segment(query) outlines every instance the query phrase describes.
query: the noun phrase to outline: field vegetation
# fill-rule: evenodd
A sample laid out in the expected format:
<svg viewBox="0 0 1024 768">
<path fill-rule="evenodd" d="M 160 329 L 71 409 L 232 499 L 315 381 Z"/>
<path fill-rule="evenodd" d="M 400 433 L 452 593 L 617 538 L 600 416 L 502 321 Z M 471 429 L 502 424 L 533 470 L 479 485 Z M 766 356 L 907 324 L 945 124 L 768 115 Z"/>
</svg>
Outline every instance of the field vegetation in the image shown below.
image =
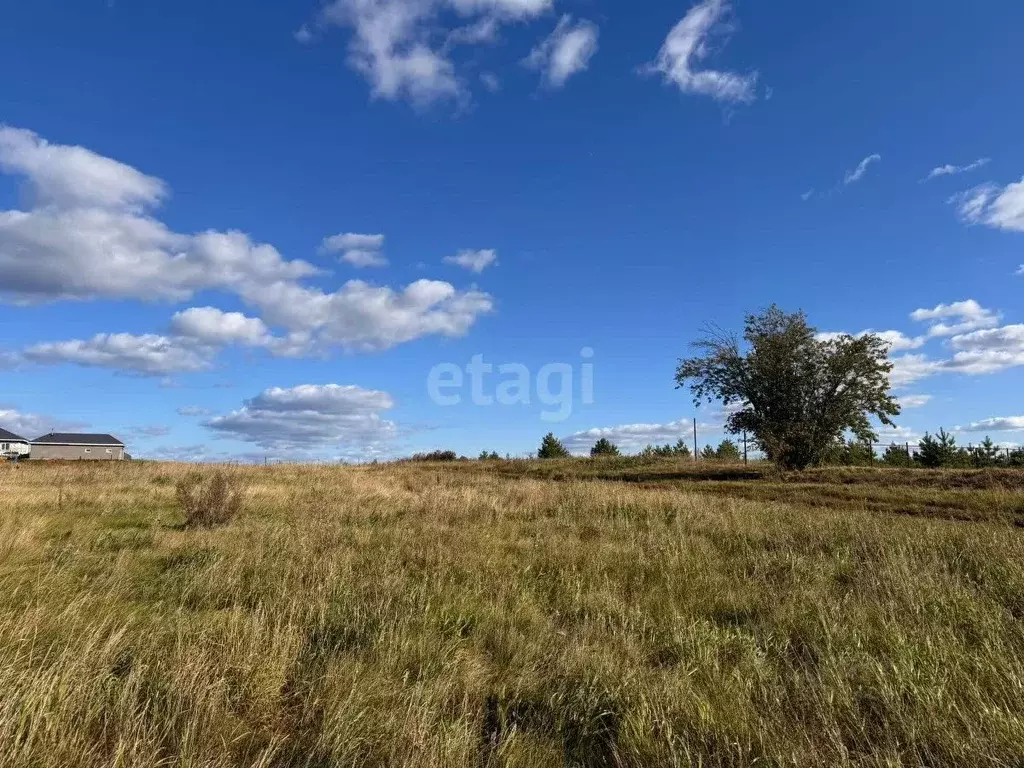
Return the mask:
<svg viewBox="0 0 1024 768">
<path fill-rule="evenodd" d="M 578 460 L 411 463 L 362 467 L 221 467 L 231 492 L 242 492 L 235 515 L 189 526 L 177 497 L 199 471 L 212 483 L 213 469 L 148 463 L 0 466 L 0 766 L 311 766 L 1016 765 L 1024 753 L 1024 542 L 1015 524 L 1024 517 L 1023 476 L 1010 470 L 973 472 L 834 469 L 804 473 L 799 481 L 765 467 L 608 457 Z"/>
</svg>

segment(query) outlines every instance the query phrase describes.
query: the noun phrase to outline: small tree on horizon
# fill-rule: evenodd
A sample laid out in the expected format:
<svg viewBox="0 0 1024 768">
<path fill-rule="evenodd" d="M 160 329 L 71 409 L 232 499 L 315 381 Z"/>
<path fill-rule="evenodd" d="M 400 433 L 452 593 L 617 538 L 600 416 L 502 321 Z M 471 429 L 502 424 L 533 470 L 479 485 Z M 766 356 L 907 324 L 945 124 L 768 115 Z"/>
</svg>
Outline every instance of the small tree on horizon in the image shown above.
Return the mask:
<svg viewBox="0 0 1024 768">
<path fill-rule="evenodd" d="M 715 449 L 710 445 L 705 445 L 701 452 L 700 456 L 701 460 L 710 461 L 714 461 L 718 459 L 718 455 Z"/>
<path fill-rule="evenodd" d="M 562 458 L 566 458 L 570 456 L 569 452 L 558 438 L 549 432 L 543 439 L 537 454 L 538 459 Z"/>
<path fill-rule="evenodd" d="M 602 437 L 595 443 L 590 452 L 590 457 L 617 456 L 621 455 L 618 447 L 606 438 Z"/>
<path fill-rule="evenodd" d="M 737 445 L 732 440 L 724 439 L 719 445 L 716 450 L 716 458 L 720 461 L 731 462 L 735 463 L 741 461 L 742 455 Z"/>
<path fill-rule="evenodd" d="M 860 442 L 870 443 L 878 439 L 869 417 L 874 416 L 881 424 L 894 426 L 892 418 L 900 413 L 900 406 L 890 391 L 889 344 L 875 333 L 855 337 L 845 333 L 820 339 L 803 312 L 788 314 L 774 305 L 760 313 L 746 315 L 743 339 L 745 350 L 737 337 L 714 328 L 694 344 L 704 355 L 680 360 L 674 377 L 678 388 L 689 384 L 695 403 L 720 401 L 725 406 L 737 404 L 741 407 L 729 416 L 725 429 L 730 433 L 750 432 L 767 457 L 786 469 L 801 469 L 821 463 L 827 451 L 848 431 Z"/>
<path fill-rule="evenodd" d="M 887 447 L 881 461 L 887 466 L 903 468 L 907 468 L 913 466 L 913 460 L 910 455 L 907 447 L 892 443 Z"/>
</svg>

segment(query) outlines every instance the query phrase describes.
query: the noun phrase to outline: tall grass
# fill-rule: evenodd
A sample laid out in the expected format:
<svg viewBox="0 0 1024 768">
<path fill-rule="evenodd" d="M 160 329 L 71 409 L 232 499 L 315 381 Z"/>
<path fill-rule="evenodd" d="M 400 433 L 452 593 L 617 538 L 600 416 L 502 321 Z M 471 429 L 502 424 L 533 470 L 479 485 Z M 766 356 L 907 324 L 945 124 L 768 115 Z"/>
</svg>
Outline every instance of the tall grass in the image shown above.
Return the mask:
<svg viewBox="0 0 1024 768">
<path fill-rule="evenodd" d="M 318 766 L 1011 765 L 1024 755 L 1024 542 L 1013 526 L 986 522 L 959 523 L 846 508 L 836 511 L 621 482 L 510 476 L 410 464 L 378 468 L 264 467 L 223 469 L 231 481 L 247 487 L 245 510 L 229 525 L 209 530 L 182 530 L 174 488 L 193 468 L 170 465 L 0 467 L 0 766 Z"/>
</svg>

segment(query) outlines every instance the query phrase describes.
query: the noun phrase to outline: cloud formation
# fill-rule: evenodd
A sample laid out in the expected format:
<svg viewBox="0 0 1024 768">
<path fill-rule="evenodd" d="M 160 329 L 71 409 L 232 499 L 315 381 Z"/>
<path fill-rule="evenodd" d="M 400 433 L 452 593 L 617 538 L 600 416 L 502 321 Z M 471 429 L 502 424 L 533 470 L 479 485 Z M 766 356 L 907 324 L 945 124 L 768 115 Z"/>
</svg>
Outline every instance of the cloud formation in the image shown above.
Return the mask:
<svg viewBox="0 0 1024 768">
<path fill-rule="evenodd" d="M 380 350 L 430 334 L 464 335 L 479 316 L 493 310 L 492 297 L 479 291 L 460 292 L 448 282 L 419 280 L 400 290 L 353 280 L 332 291 L 304 286 L 303 279 L 323 274 L 309 262 L 284 259 L 272 245 L 254 243 L 245 233 L 208 231 L 192 235 L 174 233 L 150 214 L 168 192 L 163 182 L 83 148 L 50 144 L 30 131 L 0 127 L 0 169 L 20 174 L 34 192 L 35 205 L 31 209 L 0 211 L 0 300 L 19 304 L 63 300 L 122 299 L 185 301 L 199 291 L 216 290 L 232 293 L 263 316 L 258 318 L 205 306 L 176 313 L 167 334 L 102 333 L 93 338 L 35 345 L 18 358 L 41 362 L 72 362 L 154 374 L 207 369 L 216 347 L 231 343 L 264 348 L 281 355 L 327 352 L 336 345 L 350 351 Z M 384 236 L 347 234 L 326 239 L 324 247 L 340 249 L 354 263 L 382 245 Z M 270 325 L 283 327 L 284 335 L 273 336 Z M 4 355 L 5 365 L 17 359 Z"/>
<path fill-rule="evenodd" d="M 0 427 L 27 439 L 31 440 L 53 431 L 69 431 L 78 430 L 88 427 L 89 423 L 61 420 L 49 416 L 22 412 L 12 407 L 0 407 Z"/>
<path fill-rule="evenodd" d="M 457 255 L 444 257 L 443 262 L 461 267 L 477 274 L 481 273 L 490 266 L 497 265 L 497 252 L 493 249 L 482 249 L 478 250 L 460 250 Z"/>
<path fill-rule="evenodd" d="M 882 158 L 880 154 L 875 153 L 866 157 L 858 164 L 856 168 L 846 172 L 844 179 L 844 185 L 849 185 L 860 181 L 866 174 L 869 168 L 872 164 L 880 162 Z"/>
<path fill-rule="evenodd" d="M 944 176 L 957 175 L 975 170 L 984 166 L 991 162 L 991 158 L 981 158 L 967 165 L 961 166 L 949 164 L 943 165 L 932 169 L 929 173 L 922 181 L 929 181 L 936 178 Z"/>
<path fill-rule="evenodd" d="M 339 455 L 356 456 L 379 450 L 397 436 L 398 430 L 394 422 L 383 419 L 381 414 L 394 406 L 393 400 L 386 392 L 364 389 L 354 385 L 325 384 L 321 385 L 306 384 L 290 388 L 271 388 L 246 401 L 240 409 L 204 422 L 205 426 L 221 436 L 251 443 L 268 450 L 304 453 L 332 450 Z"/>
<path fill-rule="evenodd" d="M 598 47 L 599 27 L 592 22 L 585 20 L 573 21 L 571 16 L 567 14 L 562 16 L 552 33 L 535 47 L 523 62 L 527 67 L 540 71 L 545 85 L 551 88 L 561 88 L 571 76 L 588 68 L 590 60 L 597 51 Z"/>
<path fill-rule="evenodd" d="M 390 100 L 407 99 L 419 107 L 446 100 L 465 100 L 468 96 L 466 79 L 459 72 L 453 52 L 457 46 L 494 44 L 501 25 L 532 19 L 552 8 L 552 0 L 332 0 L 322 7 L 313 23 L 300 28 L 301 42 L 308 42 L 314 38 L 314 31 L 338 27 L 351 30 L 352 35 L 348 45 L 349 65 L 369 81 L 372 97 Z"/>
<path fill-rule="evenodd" d="M 389 264 L 382 252 L 385 238 L 384 234 L 368 234 L 347 233 L 330 236 L 324 239 L 321 245 L 321 253 L 341 253 L 342 260 L 358 268 L 373 267 L 383 267 Z"/>
<path fill-rule="evenodd" d="M 691 8 L 669 33 L 661 48 L 655 61 L 647 67 L 645 71 L 660 73 L 666 82 L 676 85 L 683 93 L 705 95 L 719 101 L 746 103 L 753 101 L 756 97 L 757 71 L 744 75 L 711 69 L 698 69 L 698 65 L 711 53 L 709 38 L 715 30 L 728 31 L 728 26 L 721 23 L 732 7 L 726 0 L 705 0 Z"/>
<path fill-rule="evenodd" d="M 1004 187 L 991 183 L 984 184 L 952 197 L 949 202 L 957 207 L 958 213 L 962 220 L 969 224 L 980 224 L 1005 231 L 1024 232 L 1024 178 L 1019 182 L 1009 184 Z"/>
<path fill-rule="evenodd" d="M 969 425 L 956 427 L 956 431 L 972 432 L 1024 431 L 1024 416 L 1010 416 L 1008 417 L 993 417 L 970 423 Z"/>
</svg>

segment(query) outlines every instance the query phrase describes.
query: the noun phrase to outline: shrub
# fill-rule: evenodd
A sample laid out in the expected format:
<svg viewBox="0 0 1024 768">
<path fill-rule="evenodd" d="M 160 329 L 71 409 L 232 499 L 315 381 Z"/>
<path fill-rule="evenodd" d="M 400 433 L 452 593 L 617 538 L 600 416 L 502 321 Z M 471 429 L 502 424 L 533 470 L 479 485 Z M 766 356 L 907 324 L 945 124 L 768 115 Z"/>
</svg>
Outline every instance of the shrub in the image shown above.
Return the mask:
<svg viewBox="0 0 1024 768">
<path fill-rule="evenodd" d="M 566 458 L 570 456 L 569 452 L 564 446 L 552 433 L 548 433 L 543 439 L 540 447 L 537 453 L 537 457 L 541 459 L 556 458 Z"/>
<path fill-rule="evenodd" d="M 455 451 L 449 450 L 436 450 L 426 453 L 418 453 L 413 455 L 412 460 L 417 461 L 447 462 L 459 460 L 459 457 Z"/>
<path fill-rule="evenodd" d="M 602 437 L 595 443 L 590 452 L 591 457 L 614 456 L 620 456 L 620 449 L 613 443 L 606 438 Z"/>
<path fill-rule="evenodd" d="M 176 485 L 177 500 L 184 514 L 186 528 L 211 527 L 227 524 L 235 517 L 241 506 L 241 491 L 235 487 L 222 472 L 217 472 L 207 479 L 201 473 L 193 472 L 182 478 Z"/>
</svg>

